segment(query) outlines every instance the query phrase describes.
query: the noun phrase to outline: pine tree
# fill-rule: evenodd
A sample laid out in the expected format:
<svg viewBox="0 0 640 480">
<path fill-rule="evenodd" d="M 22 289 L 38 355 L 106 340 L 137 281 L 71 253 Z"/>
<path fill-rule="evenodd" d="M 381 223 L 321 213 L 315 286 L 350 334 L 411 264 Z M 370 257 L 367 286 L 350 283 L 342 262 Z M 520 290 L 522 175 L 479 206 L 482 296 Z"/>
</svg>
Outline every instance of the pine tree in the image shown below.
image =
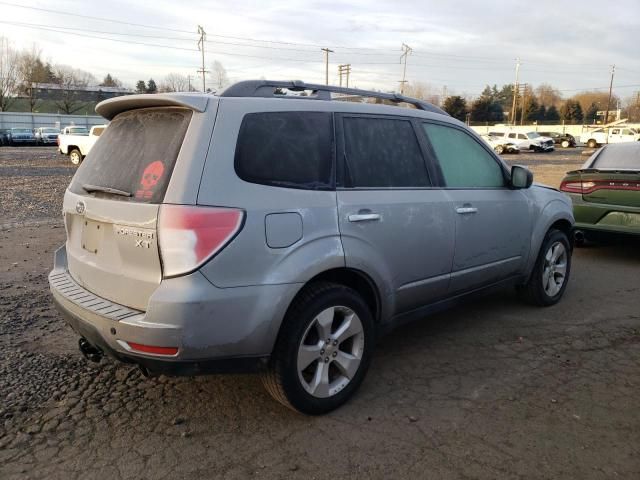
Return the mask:
<svg viewBox="0 0 640 480">
<path fill-rule="evenodd" d="M 136 93 L 145 93 L 147 92 L 147 88 L 146 84 L 144 80 L 139 80 L 136 84 Z"/>
</svg>

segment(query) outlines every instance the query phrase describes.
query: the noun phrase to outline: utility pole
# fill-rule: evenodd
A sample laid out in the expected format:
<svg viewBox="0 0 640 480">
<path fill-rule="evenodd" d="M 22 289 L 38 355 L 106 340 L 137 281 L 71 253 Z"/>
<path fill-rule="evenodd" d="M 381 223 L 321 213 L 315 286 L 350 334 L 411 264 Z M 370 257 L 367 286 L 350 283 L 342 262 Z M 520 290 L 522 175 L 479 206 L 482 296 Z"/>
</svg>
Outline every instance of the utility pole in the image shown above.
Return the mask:
<svg viewBox="0 0 640 480">
<path fill-rule="evenodd" d="M 402 42 L 402 47 L 403 53 L 400 58 L 401 62 L 403 61 L 404 64 L 403 69 L 403 75 L 402 80 L 398 83 L 400 83 L 400 94 L 403 94 L 405 85 L 407 82 L 406 78 L 407 56 L 412 53 L 412 48 Z"/>
<path fill-rule="evenodd" d="M 608 120 L 610 105 L 612 94 L 612 87 L 614 78 L 615 70 L 615 64 L 613 65 L 612 66 L 610 84 L 609 92 L 606 111 L 605 113 L 604 122 L 605 125 L 609 123 Z M 608 142 L 608 135 L 607 136 L 607 144 Z M 607 128 L 607 132 L 608 134 L 608 129 Z"/>
<path fill-rule="evenodd" d="M 351 65 L 349 64 L 343 64 L 338 66 L 339 81 L 339 85 L 342 86 L 343 84 L 343 76 L 347 77 L 346 78 L 346 86 L 348 89 L 349 83 L 349 75 L 351 71 Z"/>
<path fill-rule="evenodd" d="M 204 49 L 206 38 L 206 33 L 202 26 L 198 25 L 198 34 L 200 34 L 200 38 L 198 42 L 198 47 L 202 54 L 202 68 L 196 72 L 203 74 L 202 75 L 203 93 L 206 92 L 206 78 L 205 74 L 209 72 L 205 68 L 205 53 Z"/>
<path fill-rule="evenodd" d="M 510 120 L 512 125 L 515 125 L 515 121 L 516 107 L 517 97 L 519 89 L 519 78 L 520 59 L 518 58 L 516 59 L 515 80 L 513 90 L 513 100 L 512 107 L 511 116 Z"/>
<path fill-rule="evenodd" d="M 321 48 L 321 51 L 323 51 L 325 55 L 325 81 L 326 85 L 329 85 L 329 53 L 333 53 L 334 51 L 328 48 Z"/>
<path fill-rule="evenodd" d="M 526 102 L 527 88 L 528 84 L 524 83 L 522 87 L 523 87 L 522 94 L 522 101 L 521 114 L 520 125 L 523 125 L 525 114 Z"/>
</svg>

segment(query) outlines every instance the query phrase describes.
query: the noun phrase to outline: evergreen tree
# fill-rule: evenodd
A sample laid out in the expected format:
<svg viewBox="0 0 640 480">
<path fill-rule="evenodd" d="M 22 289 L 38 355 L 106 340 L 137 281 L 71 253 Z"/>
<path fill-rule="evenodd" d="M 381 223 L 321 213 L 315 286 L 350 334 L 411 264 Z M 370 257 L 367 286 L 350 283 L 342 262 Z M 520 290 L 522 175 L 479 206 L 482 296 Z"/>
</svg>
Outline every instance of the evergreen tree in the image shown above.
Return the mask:
<svg viewBox="0 0 640 480">
<path fill-rule="evenodd" d="M 591 104 L 587 110 L 585 116 L 585 120 L 586 122 L 595 124 L 597 119 L 597 115 L 598 107 L 595 103 L 591 103 Z"/>
<path fill-rule="evenodd" d="M 153 79 L 149 79 L 148 83 L 147 81 L 147 86 L 146 93 L 153 94 L 157 93 L 158 89 L 156 84 L 154 80 Z"/>
<path fill-rule="evenodd" d="M 502 107 L 499 103 L 495 102 L 490 98 L 482 96 L 474 102 L 471 107 L 471 118 L 473 121 L 496 122 L 503 121 L 504 117 Z"/>
<path fill-rule="evenodd" d="M 557 109 L 554 105 L 551 105 L 547 110 L 545 116 L 545 120 L 549 122 L 556 122 L 560 120 L 560 115 Z"/>
<path fill-rule="evenodd" d="M 147 92 L 147 88 L 146 84 L 144 80 L 139 80 L 136 84 L 136 93 L 145 93 Z"/>
<path fill-rule="evenodd" d="M 445 100 L 443 105 L 443 109 L 453 117 L 459 120 L 464 121 L 466 117 L 468 111 L 467 106 L 465 99 L 459 96 L 450 96 Z"/>
</svg>

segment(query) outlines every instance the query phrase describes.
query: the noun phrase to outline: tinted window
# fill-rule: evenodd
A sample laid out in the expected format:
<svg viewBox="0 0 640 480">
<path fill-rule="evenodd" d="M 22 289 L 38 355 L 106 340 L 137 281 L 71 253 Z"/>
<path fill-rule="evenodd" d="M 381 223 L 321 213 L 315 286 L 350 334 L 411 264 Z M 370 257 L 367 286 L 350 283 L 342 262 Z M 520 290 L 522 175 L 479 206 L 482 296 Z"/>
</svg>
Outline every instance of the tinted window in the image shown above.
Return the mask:
<svg viewBox="0 0 640 480">
<path fill-rule="evenodd" d="M 240 130 L 235 156 L 236 171 L 241 178 L 250 182 L 286 187 L 316 189 L 325 189 L 331 187 L 333 150 L 332 117 L 330 113 L 320 112 L 265 112 L 248 114 L 244 117 Z"/>
<path fill-rule="evenodd" d="M 516 138 L 516 134 L 514 133 L 510 133 L 509 132 L 508 137 L 514 139 Z"/>
<path fill-rule="evenodd" d="M 86 195 L 87 191 L 82 187 L 93 186 L 106 187 L 131 193 L 130 197 L 96 192 L 95 196 L 107 196 L 111 199 L 149 203 L 158 203 L 162 201 L 176 160 L 192 115 L 190 110 L 175 108 L 152 108 L 146 109 L 134 110 L 117 115 L 100 137 L 75 174 L 70 189 L 75 193 Z"/>
<path fill-rule="evenodd" d="M 411 122 L 407 120 L 383 119 L 384 118 L 345 117 L 343 121 L 345 144 L 345 183 L 347 187 L 425 187 L 430 185 L 423 156 Z"/>
<path fill-rule="evenodd" d="M 423 124 L 425 131 L 438 158 L 447 186 L 456 188 L 465 187 L 504 187 L 504 180 L 502 169 L 494 158 L 477 142 L 468 134 L 458 129 L 434 124 Z"/>
<path fill-rule="evenodd" d="M 527 136 L 524 134 L 518 134 L 518 139 L 527 139 Z"/>
</svg>

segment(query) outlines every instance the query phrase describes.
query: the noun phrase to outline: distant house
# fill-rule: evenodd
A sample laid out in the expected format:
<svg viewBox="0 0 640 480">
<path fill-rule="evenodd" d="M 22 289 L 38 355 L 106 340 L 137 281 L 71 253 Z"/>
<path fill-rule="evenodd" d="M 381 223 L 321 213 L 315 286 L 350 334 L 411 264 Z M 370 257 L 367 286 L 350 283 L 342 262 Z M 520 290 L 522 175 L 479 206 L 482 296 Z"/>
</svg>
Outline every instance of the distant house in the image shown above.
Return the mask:
<svg viewBox="0 0 640 480">
<path fill-rule="evenodd" d="M 119 96 L 132 94 L 136 92 L 129 89 L 121 87 L 91 86 L 79 87 L 70 87 L 63 85 L 52 83 L 33 83 L 32 86 L 34 97 L 40 100 L 53 100 L 51 101 L 61 100 L 71 93 L 75 101 L 95 102 Z"/>
</svg>

